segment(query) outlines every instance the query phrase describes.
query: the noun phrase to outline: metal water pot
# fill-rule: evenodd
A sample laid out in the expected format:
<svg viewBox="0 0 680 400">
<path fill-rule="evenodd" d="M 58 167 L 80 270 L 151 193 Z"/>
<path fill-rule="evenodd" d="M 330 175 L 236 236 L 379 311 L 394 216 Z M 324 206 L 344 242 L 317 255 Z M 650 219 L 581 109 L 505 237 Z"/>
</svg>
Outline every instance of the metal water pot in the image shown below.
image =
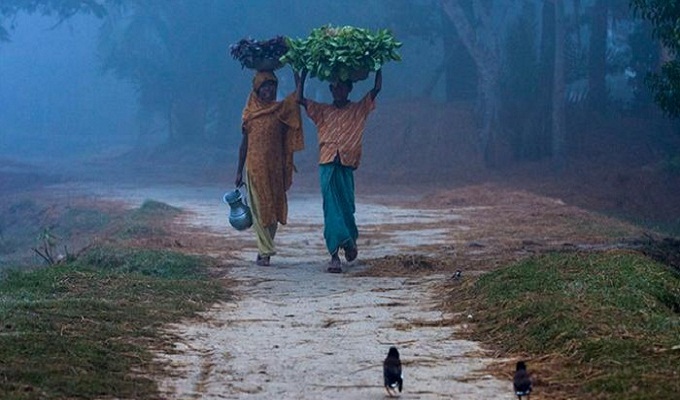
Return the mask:
<svg viewBox="0 0 680 400">
<path fill-rule="evenodd" d="M 229 223 L 236 229 L 240 231 L 245 230 L 252 226 L 252 214 L 250 208 L 245 203 L 241 192 L 238 188 L 230 192 L 225 193 L 222 200 L 230 206 L 229 219 Z"/>
</svg>

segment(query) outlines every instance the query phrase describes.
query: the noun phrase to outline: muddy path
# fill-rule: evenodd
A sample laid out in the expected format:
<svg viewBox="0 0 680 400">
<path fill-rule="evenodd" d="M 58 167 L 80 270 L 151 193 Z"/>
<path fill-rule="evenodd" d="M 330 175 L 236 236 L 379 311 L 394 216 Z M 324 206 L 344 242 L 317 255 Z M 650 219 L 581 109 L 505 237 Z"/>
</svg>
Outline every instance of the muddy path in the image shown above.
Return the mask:
<svg viewBox="0 0 680 400">
<path fill-rule="evenodd" d="M 482 371 L 495 360 L 476 343 L 457 339 L 456 330 L 466 328 L 442 323 L 454 317 L 438 310 L 439 289 L 450 277 L 450 270 L 433 270 L 428 273 L 403 274 L 369 270 L 365 261 L 400 254 L 421 254 L 454 261 L 455 268 L 463 270 L 464 276 L 478 274 L 509 261 L 541 250 L 571 246 L 598 246 L 635 233 L 635 229 L 623 223 L 597 217 L 553 199 L 488 187 L 444 192 L 425 201 L 417 196 L 358 196 L 356 215 L 360 231 L 359 260 L 346 266 L 342 275 L 324 273 L 328 256 L 323 245 L 321 200 L 315 192 L 292 193 L 289 197 L 289 223 L 277 232 L 278 253 L 267 268 L 253 265 L 256 249 L 252 232 L 237 232 L 227 225 L 227 206 L 219 202 L 223 193 L 216 188 L 179 186 L 92 188 L 86 189 L 98 196 L 123 200 L 134 206 L 149 198 L 187 210 L 179 224 L 186 235 L 205 239 L 186 242 L 195 251 L 224 260 L 224 273 L 237 283 L 235 301 L 217 304 L 199 319 L 168 327 L 168 331 L 179 337 L 175 351 L 157 355 L 170 364 L 166 377 L 158 378 L 163 395 L 169 399 L 238 399 L 242 398 L 321 399 L 381 399 L 387 397 L 381 383 L 381 363 L 391 345 L 399 347 L 404 365 L 405 387 L 401 399 L 477 398 L 512 399 L 511 384 Z"/>
</svg>

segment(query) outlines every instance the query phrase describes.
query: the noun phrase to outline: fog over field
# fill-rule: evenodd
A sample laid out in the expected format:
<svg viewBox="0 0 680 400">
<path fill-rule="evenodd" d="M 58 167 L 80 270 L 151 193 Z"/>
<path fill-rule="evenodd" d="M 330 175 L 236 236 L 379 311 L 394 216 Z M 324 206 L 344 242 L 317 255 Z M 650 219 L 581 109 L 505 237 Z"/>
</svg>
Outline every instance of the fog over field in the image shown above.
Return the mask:
<svg viewBox="0 0 680 400">
<path fill-rule="evenodd" d="M 128 84 L 102 74 L 96 53 L 98 33 L 100 21 L 92 18 L 78 16 L 56 27 L 54 18 L 21 15 L 16 19 L 17 29 L 13 31 L 11 42 L 0 44 L 0 150 L 2 157 L 29 161 L 57 161 L 63 159 L 76 159 L 97 153 L 113 151 L 134 144 L 135 138 L 136 96 L 133 88 Z"/>
<path fill-rule="evenodd" d="M 634 15 L 627 1 L 571 0 L 552 2 L 537 0 L 488 1 L 372 0 L 276 2 L 271 0 L 237 1 L 170 1 L 100 0 L 92 2 L 38 1 L 35 9 L 15 0 L 3 0 L 0 12 L 0 170 L 25 168 L 51 174 L 93 171 L 93 165 L 115 171 L 114 178 L 136 177 L 123 173 L 123 167 L 142 161 L 146 166 L 127 169 L 137 175 L 153 169 L 172 172 L 170 180 L 180 172 L 224 186 L 232 183 L 241 135 L 241 112 L 251 88 L 252 70 L 244 69 L 229 53 L 229 46 L 246 37 L 263 40 L 280 35 L 302 39 L 313 29 L 328 24 L 390 30 L 401 43 L 402 61 L 384 64 L 383 88 L 366 130 L 363 161 L 357 177 L 374 183 L 401 184 L 421 183 L 446 187 L 498 177 L 507 183 L 563 186 L 551 192 L 578 192 L 604 203 L 592 207 L 629 213 L 644 200 L 620 201 L 640 191 L 616 182 L 634 182 L 670 205 L 676 194 L 664 179 L 678 179 L 680 153 L 678 120 L 663 113 L 644 79 L 674 57 L 652 34 L 652 25 Z M 305 150 L 295 155 L 300 176 L 316 177 L 317 149 L 316 130 L 305 116 Z M 304 94 L 319 101 L 331 101 L 327 83 L 310 77 Z M 288 65 L 278 71 L 280 99 L 294 89 L 292 69 Z M 350 99 L 359 100 L 372 86 L 372 76 L 356 84 Z M 653 205 L 649 208 L 676 220 L 676 211 Z"/>
</svg>

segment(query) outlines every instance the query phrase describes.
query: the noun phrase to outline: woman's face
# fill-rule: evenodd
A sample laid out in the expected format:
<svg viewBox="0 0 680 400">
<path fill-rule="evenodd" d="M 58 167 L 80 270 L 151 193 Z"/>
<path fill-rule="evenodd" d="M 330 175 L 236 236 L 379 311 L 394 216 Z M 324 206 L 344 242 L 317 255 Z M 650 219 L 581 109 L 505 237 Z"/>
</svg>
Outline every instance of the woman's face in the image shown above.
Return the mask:
<svg viewBox="0 0 680 400">
<path fill-rule="evenodd" d="M 338 83 L 330 84 L 330 88 L 334 101 L 346 101 L 352 89 L 351 85 L 346 82 L 336 82 Z"/>
<path fill-rule="evenodd" d="M 277 86 L 276 82 L 272 81 L 267 81 L 262 84 L 258 90 L 258 97 L 263 101 L 268 102 L 272 102 L 276 100 L 276 96 Z"/>
</svg>

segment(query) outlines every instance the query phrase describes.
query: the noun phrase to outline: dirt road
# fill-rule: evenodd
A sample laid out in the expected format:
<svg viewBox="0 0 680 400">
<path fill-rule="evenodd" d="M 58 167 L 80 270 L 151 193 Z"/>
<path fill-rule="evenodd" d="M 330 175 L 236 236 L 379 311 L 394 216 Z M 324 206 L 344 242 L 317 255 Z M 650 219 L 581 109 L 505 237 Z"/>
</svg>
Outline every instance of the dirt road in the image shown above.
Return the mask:
<svg viewBox="0 0 680 400">
<path fill-rule="evenodd" d="M 391 345 L 399 346 L 404 364 L 405 386 L 402 399 L 433 399 L 472 395 L 478 398 L 511 398 L 509 384 L 477 372 L 489 362 L 475 343 L 455 339 L 455 332 L 449 327 L 436 327 L 446 316 L 433 309 L 432 285 L 448 277 L 437 275 L 420 278 L 392 278 L 358 277 L 351 273 L 362 269 L 361 262 L 354 262 L 342 276 L 324 272 L 328 256 L 323 245 L 321 200 L 317 194 L 291 193 L 289 203 L 289 224 L 281 228 L 277 235 L 278 252 L 269 268 L 253 266 L 256 250 L 252 232 L 238 232 L 227 225 L 227 205 L 220 203 L 222 192 L 208 188 L 164 187 L 144 187 L 88 188 L 99 195 L 138 205 L 147 198 L 161 201 L 191 212 L 184 222 L 188 228 L 199 228 L 224 238 L 224 253 L 212 255 L 230 260 L 229 276 L 239 282 L 236 302 L 217 305 L 200 320 L 168 328 L 183 339 L 177 344 L 178 354 L 158 354 L 170 360 L 175 370 L 161 384 L 164 394 L 171 399 L 224 399 L 247 398 L 316 399 L 378 399 L 386 396 L 382 383 L 382 361 Z M 433 222 L 447 222 L 451 229 L 466 229 L 457 222 L 462 217 L 447 210 L 418 210 L 380 204 L 369 198 L 358 198 L 357 220 L 360 227 L 359 260 L 407 252 L 418 252 L 423 245 L 446 244 L 449 229 L 433 227 Z"/>
<path fill-rule="evenodd" d="M 181 338 L 172 354 L 158 354 L 173 366 L 160 384 L 167 399 L 238 399 L 242 398 L 321 399 L 381 399 L 386 396 L 381 384 L 381 363 L 390 345 L 397 345 L 403 357 L 405 381 L 403 399 L 432 399 L 451 398 L 512 399 L 511 384 L 479 372 L 491 362 L 476 343 L 456 339 L 456 328 L 438 324 L 449 317 L 434 309 L 437 294 L 433 287 L 450 276 L 434 273 L 415 278 L 356 276 L 364 268 L 360 260 L 399 254 L 449 253 L 467 263 L 465 273 L 474 273 L 476 266 L 491 264 L 494 252 L 520 254 L 533 251 L 535 246 L 573 245 L 573 237 L 597 242 L 587 227 L 599 225 L 585 213 L 557 201 L 521 193 L 471 193 L 450 196 L 440 200 L 449 206 L 432 209 L 417 208 L 414 198 L 399 198 L 401 206 L 379 197 L 359 196 L 356 216 L 360 228 L 359 259 L 341 275 L 324 273 L 327 255 L 323 244 L 321 202 L 316 193 L 290 193 L 289 225 L 282 227 L 276 236 L 279 250 L 270 267 L 254 267 L 256 249 L 252 232 L 237 232 L 227 225 L 227 206 L 219 202 L 223 193 L 213 187 L 89 188 L 100 196 L 124 200 L 134 205 L 151 198 L 189 211 L 183 222 L 186 229 L 211 234 L 218 244 L 208 251 L 228 264 L 226 273 L 238 283 L 236 301 L 217 305 L 198 320 L 167 328 Z M 509 200 L 498 204 L 488 200 L 498 198 Z"/>
</svg>

